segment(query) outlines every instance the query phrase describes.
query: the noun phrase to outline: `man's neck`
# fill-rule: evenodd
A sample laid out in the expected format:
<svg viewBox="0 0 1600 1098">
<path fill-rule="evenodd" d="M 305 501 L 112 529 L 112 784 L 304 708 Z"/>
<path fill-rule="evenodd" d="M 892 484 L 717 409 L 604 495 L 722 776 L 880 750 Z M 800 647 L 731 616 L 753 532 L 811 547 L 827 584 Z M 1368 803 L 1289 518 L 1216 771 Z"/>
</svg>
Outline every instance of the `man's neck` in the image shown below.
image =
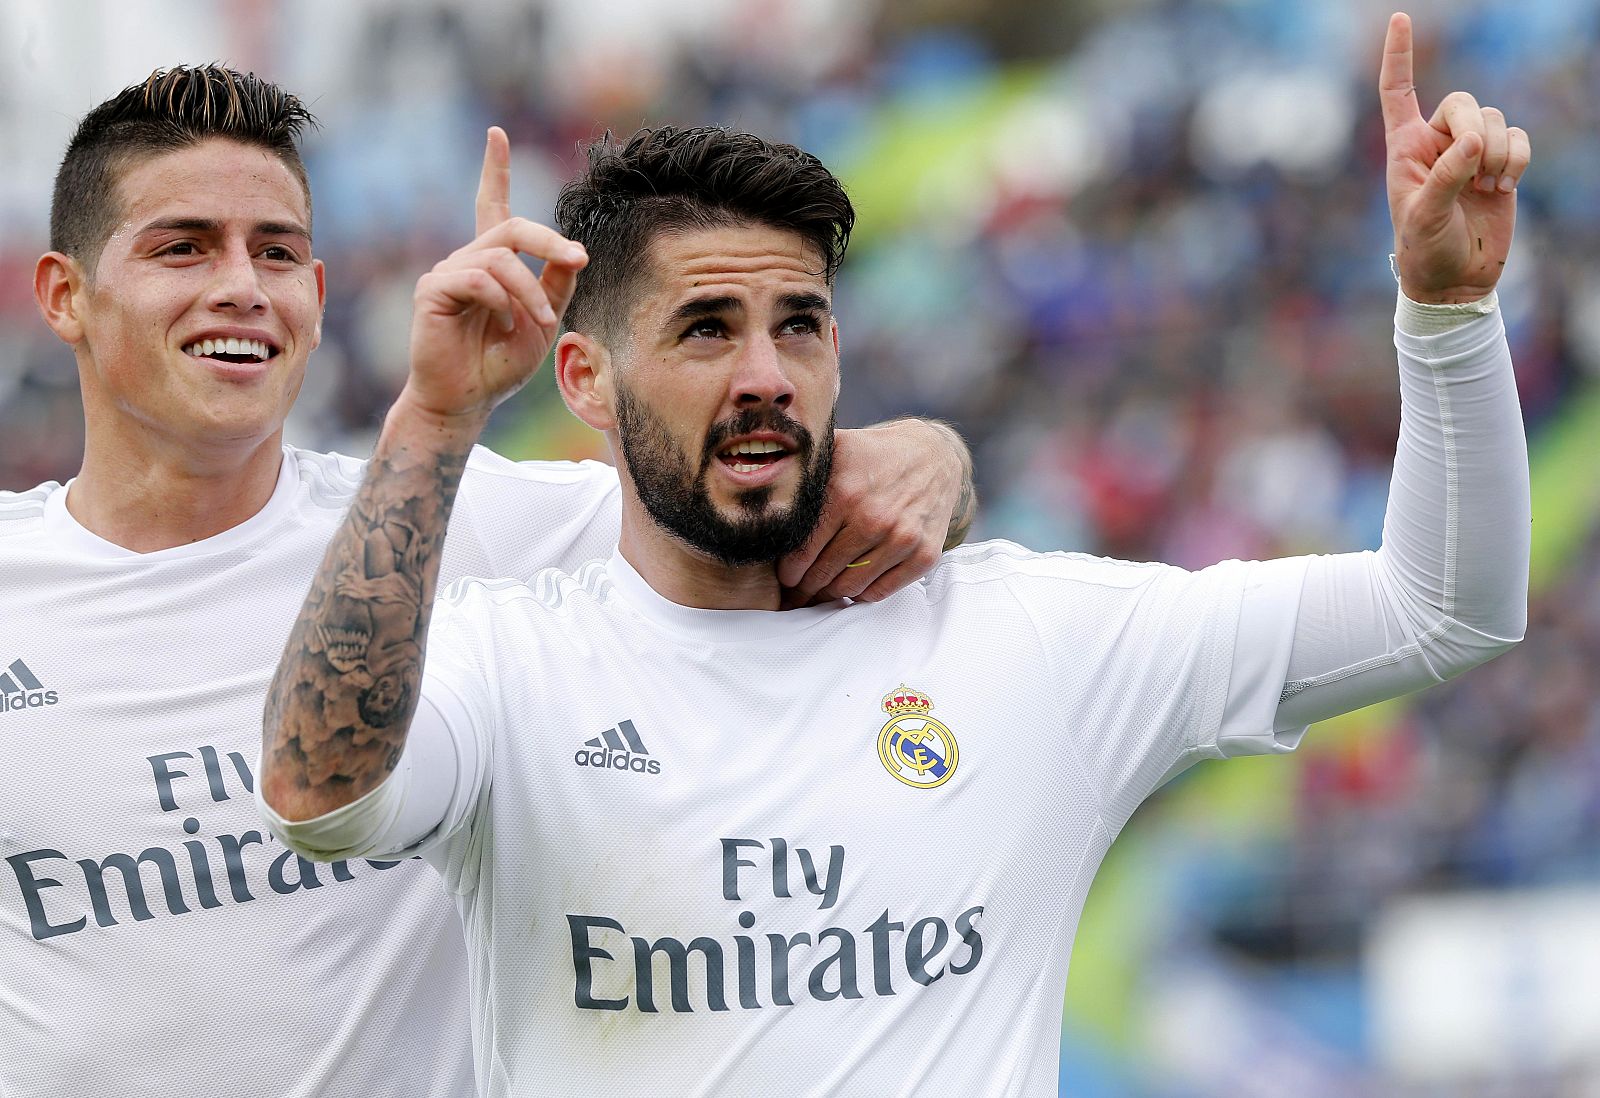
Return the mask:
<svg viewBox="0 0 1600 1098">
<path fill-rule="evenodd" d="M 90 444 L 66 500 L 67 510 L 79 524 L 106 541 L 143 554 L 196 542 L 227 531 L 257 514 L 273 496 L 282 465 L 281 432 L 249 448 L 200 454 L 159 447 L 155 453 Z"/>
<path fill-rule="evenodd" d="M 691 608 L 730 610 L 780 610 L 781 591 L 774 564 L 768 563 L 733 568 L 691 549 L 656 525 L 635 499 L 625 501 L 619 552 L 655 592 L 672 603 Z"/>
</svg>

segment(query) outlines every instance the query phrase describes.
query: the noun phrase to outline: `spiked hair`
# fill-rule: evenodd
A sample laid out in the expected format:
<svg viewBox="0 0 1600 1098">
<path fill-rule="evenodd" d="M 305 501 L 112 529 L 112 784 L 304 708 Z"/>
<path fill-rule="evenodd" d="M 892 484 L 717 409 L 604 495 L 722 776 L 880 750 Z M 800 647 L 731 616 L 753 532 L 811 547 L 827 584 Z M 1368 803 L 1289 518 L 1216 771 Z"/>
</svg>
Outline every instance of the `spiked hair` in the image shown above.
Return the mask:
<svg viewBox="0 0 1600 1098">
<path fill-rule="evenodd" d="M 645 261 L 652 241 L 661 234 L 740 224 L 765 226 L 794 232 L 816 251 L 822 262 L 824 279 L 831 285 L 844 255 L 855 214 L 842 185 L 816 157 L 796 147 L 717 127 L 686 128 L 643 128 L 622 144 L 609 133 L 587 148 L 588 170 L 563 188 L 556 205 L 556 222 L 563 234 L 583 244 L 590 255 L 566 314 L 567 327 L 608 341 L 619 334 L 636 280 L 648 267 Z"/>
<path fill-rule="evenodd" d="M 257 77 L 213 64 L 154 71 L 143 83 L 131 86 L 92 109 L 77 126 L 56 176 L 50 217 L 50 248 L 76 258 L 91 275 L 101 250 L 119 216 L 116 186 L 122 172 L 135 160 L 191 146 L 209 138 L 222 137 L 268 150 L 287 166 L 305 189 L 309 213 L 310 199 L 308 179 L 296 142 L 303 129 L 317 124 L 300 99 Z"/>
</svg>

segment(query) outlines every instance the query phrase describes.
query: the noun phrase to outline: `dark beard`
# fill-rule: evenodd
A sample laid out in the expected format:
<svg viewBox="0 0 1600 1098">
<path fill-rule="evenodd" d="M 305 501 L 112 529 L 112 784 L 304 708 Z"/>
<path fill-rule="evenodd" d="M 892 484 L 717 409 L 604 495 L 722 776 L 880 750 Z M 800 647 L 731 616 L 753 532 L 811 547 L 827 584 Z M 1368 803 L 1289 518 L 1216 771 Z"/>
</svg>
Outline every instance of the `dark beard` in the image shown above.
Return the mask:
<svg viewBox="0 0 1600 1098">
<path fill-rule="evenodd" d="M 777 408 L 748 409 L 713 426 L 706 438 L 698 469 L 690 470 L 688 460 L 658 417 L 622 385 L 617 392 L 618 431 L 624 459 L 642 503 L 659 526 L 694 549 L 732 567 L 773 562 L 804 544 L 819 523 L 831 468 L 834 428 L 832 413 L 819 445 L 805 428 Z M 713 504 L 706 482 L 717 451 L 731 438 L 761 430 L 780 431 L 795 441 L 802 474 L 792 505 L 780 511 L 769 506 L 772 490 L 767 486 L 742 492 L 737 501 L 741 515 L 727 519 Z"/>
</svg>

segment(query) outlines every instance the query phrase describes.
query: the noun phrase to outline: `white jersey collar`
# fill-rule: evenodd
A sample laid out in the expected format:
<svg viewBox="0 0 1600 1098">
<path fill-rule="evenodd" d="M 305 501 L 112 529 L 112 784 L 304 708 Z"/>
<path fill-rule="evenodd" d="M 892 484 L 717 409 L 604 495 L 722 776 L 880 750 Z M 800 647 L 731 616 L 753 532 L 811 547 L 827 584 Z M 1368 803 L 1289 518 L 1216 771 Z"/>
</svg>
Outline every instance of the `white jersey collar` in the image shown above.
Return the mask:
<svg viewBox="0 0 1600 1098">
<path fill-rule="evenodd" d="M 795 634 L 854 606 L 847 600 L 839 600 L 816 606 L 783 611 L 743 610 L 719 610 L 688 607 L 671 602 L 651 587 L 618 550 L 614 550 L 606 566 L 607 573 L 618 595 L 630 608 L 655 624 L 671 631 L 715 643 L 740 643 L 755 639 Z"/>
<path fill-rule="evenodd" d="M 104 539 L 80 524 L 71 514 L 66 505 L 67 495 L 76 477 L 55 488 L 45 501 L 42 523 L 46 536 L 62 548 L 78 555 L 105 560 L 135 559 L 152 562 L 208 555 L 244 544 L 275 524 L 283 514 L 292 510 L 299 481 L 298 465 L 289 448 L 284 447 L 276 487 L 266 505 L 247 520 L 214 536 L 192 543 L 146 553 L 139 553 Z"/>
</svg>

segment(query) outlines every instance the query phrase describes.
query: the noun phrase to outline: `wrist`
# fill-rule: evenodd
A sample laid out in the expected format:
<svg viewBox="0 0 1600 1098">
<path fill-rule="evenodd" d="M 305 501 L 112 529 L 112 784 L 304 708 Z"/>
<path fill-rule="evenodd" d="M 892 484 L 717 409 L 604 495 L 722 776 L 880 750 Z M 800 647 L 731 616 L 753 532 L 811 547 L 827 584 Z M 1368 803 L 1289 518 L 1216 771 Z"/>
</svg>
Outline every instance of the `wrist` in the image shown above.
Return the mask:
<svg viewBox="0 0 1600 1098">
<path fill-rule="evenodd" d="M 476 443 L 487 425 L 489 411 L 442 412 L 419 400 L 408 387 L 402 391 L 386 414 L 382 431 L 383 436 L 424 444 L 440 450 L 466 450 Z"/>
<path fill-rule="evenodd" d="M 1485 301 L 1494 295 L 1495 287 L 1470 286 L 1436 287 L 1422 288 L 1406 277 L 1401 267 L 1396 253 L 1390 253 L 1389 266 L 1404 298 L 1412 303 L 1427 306 L 1444 306 L 1471 305 Z"/>
<path fill-rule="evenodd" d="M 476 442 L 490 420 L 490 410 L 486 408 L 475 408 L 471 411 L 440 411 L 414 394 L 409 386 L 401 390 L 384 417 L 384 431 L 389 431 L 391 423 L 404 431 L 437 436 L 441 439 L 465 440 L 468 446 Z"/>
</svg>

